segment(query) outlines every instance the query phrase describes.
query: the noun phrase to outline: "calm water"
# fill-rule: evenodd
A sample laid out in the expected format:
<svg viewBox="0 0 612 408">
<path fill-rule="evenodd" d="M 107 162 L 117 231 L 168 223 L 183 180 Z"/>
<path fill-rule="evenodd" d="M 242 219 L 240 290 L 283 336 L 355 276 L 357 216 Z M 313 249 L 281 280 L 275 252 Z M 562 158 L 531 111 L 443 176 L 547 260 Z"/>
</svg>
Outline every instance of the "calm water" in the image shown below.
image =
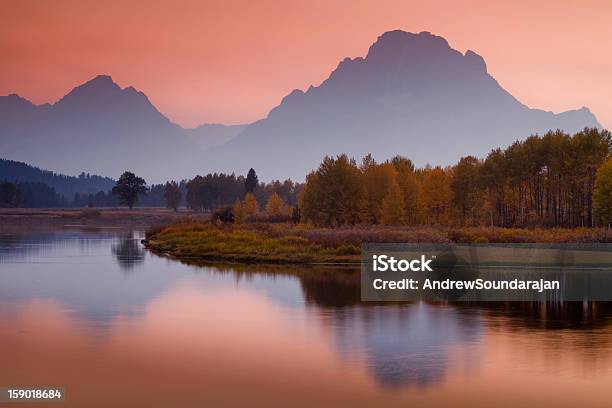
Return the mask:
<svg viewBox="0 0 612 408">
<path fill-rule="evenodd" d="M 0 386 L 60 386 L 66 390 L 67 401 L 60 406 L 82 407 L 319 406 L 509 406 L 612 407 L 612 306 L 608 303 L 589 305 L 572 303 L 554 307 L 522 303 L 466 305 L 403 304 L 367 305 L 359 303 L 359 274 L 340 269 L 244 268 L 189 266 L 144 252 L 136 234 L 121 236 L 65 232 L 55 234 L 0 237 Z"/>
</svg>

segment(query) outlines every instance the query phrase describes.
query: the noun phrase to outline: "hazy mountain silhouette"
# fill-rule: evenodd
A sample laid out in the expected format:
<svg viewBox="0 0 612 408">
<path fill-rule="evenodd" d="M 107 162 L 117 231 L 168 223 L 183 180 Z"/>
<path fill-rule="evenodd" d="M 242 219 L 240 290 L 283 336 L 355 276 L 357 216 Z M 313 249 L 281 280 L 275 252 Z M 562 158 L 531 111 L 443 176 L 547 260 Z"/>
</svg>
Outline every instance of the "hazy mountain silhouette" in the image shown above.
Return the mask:
<svg viewBox="0 0 612 408">
<path fill-rule="evenodd" d="M 240 163 L 254 167 L 263 179 L 290 177 L 301 180 L 309 170 L 317 167 L 324 155 L 345 152 L 359 158 L 370 151 L 380 161 L 400 153 L 419 164 L 450 164 L 467 154 L 483 156 L 493 148 L 507 145 L 517 139 L 559 128 L 573 133 L 587 126 L 600 126 L 592 113 L 586 108 L 557 114 L 527 107 L 503 89 L 488 72 L 483 58 L 472 51 L 463 54 L 451 48 L 444 38 L 425 32 L 417 34 L 400 31 L 383 33 L 370 48 L 365 58 L 344 59 L 325 81 L 318 87 L 311 86 L 306 92 L 294 89 L 266 118 L 251 125 L 224 146 L 212 149 L 206 160 L 216 169 L 233 170 Z"/>
<path fill-rule="evenodd" d="M 573 133 L 587 126 L 599 126 L 595 116 L 586 108 L 557 114 L 527 107 L 502 88 L 488 72 L 483 58 L 471 51 L 463 54 L 451 48 L 445 39 L 426 32 L 415 34 L 399 31 L 383 33 L 370 48 L 365 58 L 345 58 L 320 86 L 291 92 L 266 118 L 247 126 L 203 125 L 194 129 L 184 129 L 170 121 L 155 108 L 144 94 L 131 87 L 122 89 L 108 76 L 99 76 L 73 90 L 55 104 L 35 105 L 18 95 L 0 96 L 0 157 L 23 161 L 66 174 L 95 173 L 116 178 L 124 170 L 129 169 L 153 183 L 215 171 L 240 172 L 254 166 L 262 180 L 290 177 L 301 181 L 308 171 L 317 167 L 324 156 L 345 152 L 358 158 L 370 152 L 380 161 L 397 154 L 408 156 L 418 165 L 455 163 L 462 155 L 484 156 L 492 148 L 507 145 L 517 139 L 559 128 Z"/>
<path fill-rule="evenodd" d="M 32 163 L 67 174 L 77 174 L 84 171 L 117 177 L 124 170 L 129 169 L 153 181 L 161 181 L 169 178 L 190 176 L 196 172 L 200 149 L 187 135 L 186 131 L 166 118 L 153 106 L 145 95 L 131 87 L 121 89 L 109 76 L 101 75 L 74 89 L 55 104 L 36 105 L 16 95 L 0 97 L 0 149 L 3 157 Z"/>
<path fill-rule="evenodd" d="M 192 141 L 202 148 L 207 149 L 212 147 L 221 146 L 241 133 L 248 125 L 234 125 L 212 124 L 204 124 L 192 129 L 186 129 L 186 133 Z"/>
</svg>

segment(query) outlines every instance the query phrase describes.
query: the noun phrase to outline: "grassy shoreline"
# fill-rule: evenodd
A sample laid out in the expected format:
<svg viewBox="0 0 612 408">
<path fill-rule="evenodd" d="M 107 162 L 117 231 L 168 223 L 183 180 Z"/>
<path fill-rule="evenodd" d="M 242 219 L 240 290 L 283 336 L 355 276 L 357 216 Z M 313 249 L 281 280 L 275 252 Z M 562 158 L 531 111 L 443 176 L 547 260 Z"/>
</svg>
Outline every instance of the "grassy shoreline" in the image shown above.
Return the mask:
<svg viewBox="0 0 612 408">
<path fill-rule="evenodd" d="M 612 243 L 612 231 L 597 228 L 561 229 L 518 229 L 471 227 L 467 228 L 358 226 L 330 229 L 280 223 L 260 223 L 236 225 L 218 225 L 205 221 L 187 220 L 162 227 L 150 229 L 144 241 L 145 247 L 156 253 L 182 260 L 240 263 L 296 264 L 360 264 L 362 242 L 458 243 Z"/>
<path fill-rule="evenodd" d="M 195 260 L 215 262 L 287 264 L 356 264 L 360 262 L 360 248 L 352 245 L 325 246 L 286 230 L 284 235 L 276 225 L 272 228 L 256 228 L 252 226 L 243 226 L 239 227 L 225 226 L 219 227 L 209 222 L 187 222 L 150 230 L 144 242 L 146 248 L 159 254 L 168 255 L 181 260 Z"/>
<path fill-rule="evenodd" d="M 64 230 L 101 230 L 116 231 L 145 230 L 158 225 L 165 225 L 177 222 L 187 217 L 196 220 L 206 220 L 210 215 L 195 213 L 182 209 L 178 212 L 163 208 L 150 208 L 136 207 L 131 210 L 126 208 L 54 208 L 50 209 L 16 208 L 0 208 L 0 233 L 7 234 L 19 234 L 35 232 L 54 232 Z"/>
</svg>

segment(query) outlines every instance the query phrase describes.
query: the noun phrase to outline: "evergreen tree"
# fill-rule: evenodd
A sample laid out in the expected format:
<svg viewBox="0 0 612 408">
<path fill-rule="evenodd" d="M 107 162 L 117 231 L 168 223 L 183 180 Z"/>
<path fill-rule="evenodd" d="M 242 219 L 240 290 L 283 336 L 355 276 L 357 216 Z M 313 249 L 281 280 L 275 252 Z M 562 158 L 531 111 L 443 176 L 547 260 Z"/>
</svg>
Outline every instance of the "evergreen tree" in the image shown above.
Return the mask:
<svg viewBox="0 0 612 408">
<path fill-rule="evenodd" d="M 258 185 L 258 178 L 254 169 L 250 167 L 250 169 L 245 180 L 245 184 L 244 185 L 246 194 L 247 193 L 254 193 L 254 192 Z"/>
<path fill-rule="evenodd" d="M 0 183 L 0 207 L 19 207 L 22 202 L 22 194 L 20 189 L 18 185 L 13 183 L 8 182 Z"/>
</svg>

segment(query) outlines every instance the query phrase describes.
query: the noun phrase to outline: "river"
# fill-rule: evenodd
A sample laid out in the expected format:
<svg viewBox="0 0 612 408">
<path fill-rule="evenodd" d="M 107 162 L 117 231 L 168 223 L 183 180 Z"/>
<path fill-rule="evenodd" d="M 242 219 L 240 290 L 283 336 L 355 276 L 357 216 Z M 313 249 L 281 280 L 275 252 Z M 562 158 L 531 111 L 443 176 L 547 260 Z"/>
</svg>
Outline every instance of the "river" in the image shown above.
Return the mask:
<svg viewBox="0 0 612 408">
<path fill-rule="evenodd" d="M 188 265 L 148 253 L 140 244 L 141 233 L 118 234 L 97 232 L 61 231 L 54 233 L 0 236 L 0 385 L 8 387 L 62 387 L 66 400 L 58 406 L 72 407 L 333 406 L 505 407 L 538 406 L 575 407 L 612 407 L 612 302 L 545 304 L 524 303 L 434 304 L 427 303 L 395 304 L 360 303 L 359 272 L 338 268 L 202 266 Z"/>
</svg>

